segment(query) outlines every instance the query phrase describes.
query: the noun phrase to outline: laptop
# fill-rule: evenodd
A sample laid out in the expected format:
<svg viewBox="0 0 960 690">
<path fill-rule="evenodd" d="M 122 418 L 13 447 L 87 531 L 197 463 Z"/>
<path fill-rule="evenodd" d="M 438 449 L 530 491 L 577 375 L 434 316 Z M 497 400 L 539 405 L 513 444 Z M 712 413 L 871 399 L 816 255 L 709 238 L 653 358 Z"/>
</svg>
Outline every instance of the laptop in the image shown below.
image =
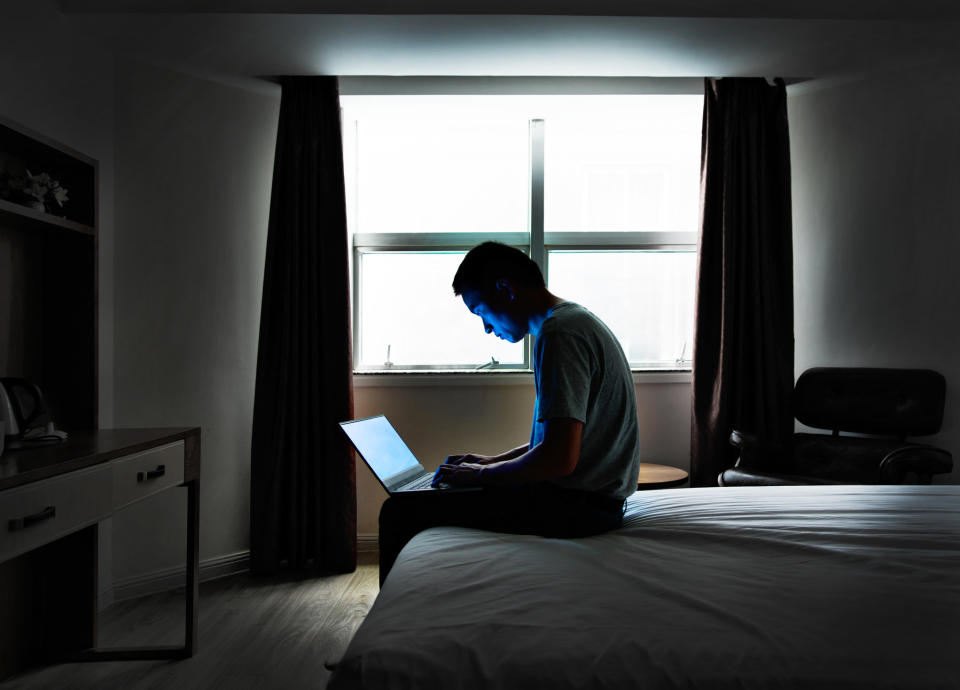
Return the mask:
<svg viewBox="0 0 960 690">
<path fill-rule="evenodd" d="M 454 487 L 447 485 L 431 486 L 434 473 L 426 470 L 409 449 L 384 415 L 380 415 L 369 418 L 340 422 L 341 427 L 358 453 L 385 489 L 389 494 L 430 491 L 477 491 L 482 487 Z"/>
</svg>

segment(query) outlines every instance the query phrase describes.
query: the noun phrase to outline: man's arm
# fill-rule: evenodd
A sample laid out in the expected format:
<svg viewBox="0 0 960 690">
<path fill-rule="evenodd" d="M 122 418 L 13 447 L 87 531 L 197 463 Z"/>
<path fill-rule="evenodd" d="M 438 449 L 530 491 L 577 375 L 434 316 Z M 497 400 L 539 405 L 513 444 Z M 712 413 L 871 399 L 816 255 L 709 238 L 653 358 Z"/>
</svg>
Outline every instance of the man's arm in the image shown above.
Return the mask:
<svg viewBox="0 0 960 690">
<path fill-rule="evenodd" d="M 542 442 L 512 458 L 488 464 L 465 462 L 441 465 L 436 472 L 436 480 L 458 486 L 489 485 L 538 482 L 568 475 L 573 472 L 579 459 L 583 423 L 573 418 L 547 420 L 544 424 L 544 436 Z M 521 447 L 514 451 L 524 451 Z"/>
<path fill-rule="evenodd" d="M 445 461 L 446 464 L 453 464 L 470 463 L 487 465 L 513 459 L 527 452 L 529 448 L 528 443 L 494 456 L 489 456 L 477 454 L 456 454 L 448 456 Z"/>
</svg>

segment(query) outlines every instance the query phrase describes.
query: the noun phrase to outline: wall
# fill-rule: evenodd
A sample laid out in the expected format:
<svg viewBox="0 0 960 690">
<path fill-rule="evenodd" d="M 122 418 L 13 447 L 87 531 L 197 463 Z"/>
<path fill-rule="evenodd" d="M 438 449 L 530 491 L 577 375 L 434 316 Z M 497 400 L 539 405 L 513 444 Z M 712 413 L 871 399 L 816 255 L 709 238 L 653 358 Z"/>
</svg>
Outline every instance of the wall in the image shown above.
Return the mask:
<svg viewBox="0 0 960 690">
<path fill-rule="evenodd" d="M 116 247 L 115 422 L 117 426 L 203 426 L 203 469 L 201 511 L 201 562 L 208 565 L 248 549 L 249 447 L 264 254 L 279 95 L 275 88 L 245 88 L 213 82 L 142 63 L 119 60 L 116 69 Z M 456 450 L 498 451 L 527 440 L 532 404 L 532 386 L 526 385 L 357 386 L 357 416 L 386 412 L 428 466 Z M 146 582 L 174 574 L 183 561 L 183 496 L 168 492 L 129 508 L 113 519 L 113 573 L 121 595 L 134 592 Z M 687 465 L 689 384 L 653 383 L 641 387 L 646 459 Z M 359 533 L 373 536 L 383 492 L 365 466 L 359 465 Z"/>
<path fill-rule="evenodd" d="M 120 61 L 117 66 L 116 97 L 117 198 L 115 370 L 116 425 L 123 427 L 154 426 L 202 426 L 201 561 L 227 556 L 248 549 L 250 434 L 267 223 L 279 101 L 279 89 L 229 86 L 136 62 Z M 135 578 L 183 565 L 185 524 L 183 492 L 166 492 L 114 516 L 114 574 L 120 586 Z"/>
<path fill-rule="evenodd" d="M 0 58 L 13 68 L 0 77 L 0 113 L 101 160 L 100 277 L 100 409 L 102 426 L 202 425 L 204 454 L 201 557 L 209 562 L 248 548 L 249 440 L 265 236 L 279 94 L 275 89 L 226 85 L 112 57 L 65 33 L 54 10 L 44 4 L 0 22 Z M 960 173 L 951 160 L 960 150 L 960 135 L 950 123 L 960 92 L 946 68 L 909 73 L 888 73 L 839 84 L 817 81 L 790 90 L 794 194 L 797 371 L 816 364 L 931 366 L 946 374 L 949 386 L 944 432 L 934 439 L 960 457 L 958 320 L 958 292 L 951 284 L 958 247 L 958 208 L 951 203 Z M 527 438 L 533 390 L 523 385 L 478 386 L 455 383 L 429 386 L 359 385 L 356 390 L 357 416 L 386 412 L 428 467 L 457 450 L 497 451 Z M 114 521 L 114 575 L 121 582 L 182 565 L 182 498 L 173 493 L 133 507 Z M 689 383 L 645 381 L 638 385 L 643 460 L 687 467 L 689 446 Z M 372 536 L 383 492 L 362 464 L 358 466 L 359 533 Z"/>
<path fill-rule="evenodd" d="M 115 58 L 67 30 L 53 0 L 41 0 L 4 9 L 0 29 L 0 113 L 100 160 L 101 186 L 99 272 L 100 421 L 102 426 L 203 426 L 202 558 L 210 561 L 248 548 L 249 441 L 266 224 L 279 95 L 275 89 L 222 84 Z M 959 292 L 952 283 L 960 244 L 960 209 L 952 202 L 959 178 L 960 134 L 952 123 L 960 94 L 951 64 L 836 83 L 818 80 L 790 90 L 794 199 L 797 372 L 816 364 L 935 367 L 947 376 L 949 386 L 944 431 L 932 441 L 949 448 L 960 461 L 960 351 Z M 357 386 L 356 415 L 385 412 L 429 467 L 456 450 L 496 451 L 526 439 L 533 394 L 528 385 Z M 115 575 L 121 583 L 183 564 L 182 496 L 168 492 L 114 519 Z M 643 460 L 687 467 L 689 446 L 689 383 L 645 382 L 638 385 Z M 374 534 L 382 491 L 362 465 L 358 466 L 360 534 Z"/>
<path fill-rule="evenodd" d="M 117 426 L 203 426 L 203 469 L 201 511 L 201 562 L 210 563 L 248 549 L 249 447 L 264 253 L 279 94 L 275 89 L 245 89 L 188 76 L 155 66 L 122 61 L 117 66 L 116 408 Z M 530 380 L 523 385 L 359 385 L 356 391 L 356 415 L 387 414 L 427 466 L 433 466 L 455 450 L 498 451 L 527 441 L 533 394 Z M 130 508 L 114 519 L 114 573 L 120 587 L 174 570 L 183 561 L 183 497 L 169 491 Z M 689 445 L 689 383 L 651 383 L 640 386 L 645 459 L 686 466 Z M 383 491 L 362 463 L 358 468 L 358 532 L 374 536 Z"/>
<path fill-rule="evenodd" d="M 960 482 L 960 294 L 956 282 L 960 242 L 960 209 L 955 200 L 960 184 L 960 133 L 955 124 L 960 103 L 960 80 L 952 64 L 882 73 L 840 84 L 823 83 L 791 88 L 788 99 L 793 175 L 796 365 L 798 373 L 813 365 L 930 367 L 946 375 L 948 389 L 942 433 L 926 440 L 949 450 L 955 457 L 955 473 L 938 481 Z"/>
<path fill-rule="evenodd" d="M 117 77 L 117 325 L 117 421 L 118 425 L 200 424 L 205 428 L 201 556 L 208 561 L 248 548 L 249 434 L 270 175 L 278 96 L 189 77 L 152 66 L 120 64 Z M 816 363 L 938 367 L 952 381 L 960 380 L 960 366 L 951 344 L 956 341 L 956 292 L 947 289 L 957 237 L 943 229 L 957 227 L 956 210 L 947 204 L 958 179 L 946 156 L 958 146 L 946 115 L 957 91 L 947 80 L 893 73 L 841 84 L 818 82 L 791 89 L 789 102 L 793 145 L 798 372 Z M 530 385 L 467 385 L 455 382 L 429 386 L 357 384 L 356 416 L 386 413 L 426 465 L 432 467 L 449 453 L 464 450 L 495 452 L 527 439 L 532 399 Z M 115 527 L 120 581 L 181 563 L 182 526 L 177 498 L 161 496 Z M 689 383 L 645 382 L 638 384 L 643 460 L 687 467 L 689 448 Z M 362 463 L 358 465 L 358 533 L 372 539 L 383 492 Z M 937 440 L 958 453 L 957 398 L 950 389 L 946 425 Z M 147 514 L 159 508 L 164 518 L 158 523 Z"/>
</svg>

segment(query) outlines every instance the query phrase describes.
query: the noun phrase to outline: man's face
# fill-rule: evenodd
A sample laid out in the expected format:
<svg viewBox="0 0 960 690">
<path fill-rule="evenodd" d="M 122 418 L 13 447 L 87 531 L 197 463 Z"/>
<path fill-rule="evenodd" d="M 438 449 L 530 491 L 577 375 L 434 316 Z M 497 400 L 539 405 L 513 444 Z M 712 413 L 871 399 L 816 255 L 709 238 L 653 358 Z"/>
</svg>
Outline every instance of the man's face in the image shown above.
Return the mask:
<svg viewBox="0 0 960 690">
<path fill-rule="evenodd" d="M 498 292 L 492 297 L 482 295 L 479 291 L 464 291 L 461 296 L 467 308 L 473 313 L 481 318 L 485 332 L 494 334 L 498 337 L 513 343 L 520 341 L 528 333 L 528 323 L 519 312 L 515 301 L 511 299 L 509 294 L 505 292 Z"/>
</svg>

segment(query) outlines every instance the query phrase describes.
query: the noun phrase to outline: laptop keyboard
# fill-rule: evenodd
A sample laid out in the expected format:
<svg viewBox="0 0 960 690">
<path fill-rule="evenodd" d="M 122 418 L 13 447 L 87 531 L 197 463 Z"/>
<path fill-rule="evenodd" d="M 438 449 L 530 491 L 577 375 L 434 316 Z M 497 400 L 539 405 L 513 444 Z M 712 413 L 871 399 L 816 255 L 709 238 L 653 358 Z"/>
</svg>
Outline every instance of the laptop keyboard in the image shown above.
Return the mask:
<svg viewBox="0 0 960 690">
<path fill-rule="evenodd" d="M 415 490 L 420 490 L 430 488 L 434 475 L 428 474 L 402 488 L 406 491 Z"/>
</svg>

